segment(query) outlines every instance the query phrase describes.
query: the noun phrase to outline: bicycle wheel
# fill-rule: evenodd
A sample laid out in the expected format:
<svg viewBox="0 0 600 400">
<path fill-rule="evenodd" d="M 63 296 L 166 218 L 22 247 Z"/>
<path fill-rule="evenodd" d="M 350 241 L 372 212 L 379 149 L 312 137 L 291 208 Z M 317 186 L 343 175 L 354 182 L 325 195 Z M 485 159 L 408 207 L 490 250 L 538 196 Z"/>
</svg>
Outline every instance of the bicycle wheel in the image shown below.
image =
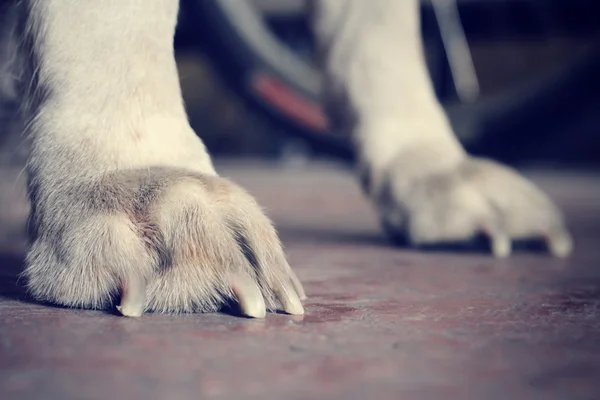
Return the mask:
<svg viewBox="0 0 600 400">
<path fill-rule="evenodd" d="M 423 1 L 422 14 L 425 51 L 434 87 L 454 126 L 458 137 L 469 150 L 502 158 L 517 159 L 524 156 L 523 150 L 539 142 L 539 135 L 546 134 L 542 128 L 535 134 L 522 134 L 523 129 L 530 132 L 531 119 L 542 113 L 561 108 L 557 103 L 549 104 L 547 98 L 549 92 L 555 94 L 556 90 L 571 91 L 568 86 L 573 79 L 582 79 L 582 68 L 587 71 L 594 62 L 596 53 L 590 50 L 598 31 L 593 11 L 599 8 L 593 0 L 505 0 L 501 1 L 459 0 L 457 4 L 461 23 L 471 48 L 495 48 L 489 45 L 512 40 L 529 45 L 557 37 L 574 39 L 563 43 L 563 53 L 556 53 L 552 62 L 541 64 L 518 77 L 512 76 L 497 77 L 502 68 L 488 68 L 497 76 L 487 79 L 494 85 L 483 84 L 484 89 L 480 97 L 470 102 L 462 102 L 452 79 L 451 67 L 440 30 L 440 25 L 430 1 Z M 239 93 L 286 131 L 301 136 L 319 150 L 348 159 L 352 156 L 349 137 L 330 128 L 320 100 L 321 75 L 313 60 L 314 50 L 307 19 L 307 12 L 304 0 L 189 0 L 193 17 L 203 28 L 203 34 L 212 38 L 205 42 L 224 75 L 234 84 Z M 512 148 L 503 153 L 498 143 L 509 142 Z M 505 56 L 506 71 L 516 62 Z M 532 45 L 519 53 L 533 53 Z M 479 63 L 485 65 L 485 57 L 479 56 Z M 569 101 L 584 100 L 576 96 Z M 587 73 L 585 79 L 594 79 Z"/>
</svg>

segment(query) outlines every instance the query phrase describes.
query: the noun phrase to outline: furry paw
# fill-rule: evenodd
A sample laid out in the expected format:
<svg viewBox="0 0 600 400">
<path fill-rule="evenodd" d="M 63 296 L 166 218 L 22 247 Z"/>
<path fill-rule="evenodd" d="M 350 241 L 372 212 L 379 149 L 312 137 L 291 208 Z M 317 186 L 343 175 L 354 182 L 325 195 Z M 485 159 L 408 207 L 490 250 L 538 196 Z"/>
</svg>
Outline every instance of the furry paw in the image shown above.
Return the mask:
<svg viewBox="0 0 600 400">
<path fill-rule="evenodd" d="M 277 300 L 286 313 L 303 314 L 301 301 L 305 296 L 302 286 L 287 262 L 277 235 L 272 225 L 251 196 L 239 187 L 220 177 L 171 168 L 150 168 L 116 172 L 91 180 L 68 185 L 58 185 L 44 197 L 32 195 L 31 233 L 33 241 L 26 262 L 25 276 L 30 293 L 37 299 L 71 307 L 104 308 L 111 306 L 120 298 L 119 311 L 125 316 L 140 316 L 144 311 L 165 312 L 206 312 L 218 310 L 232 300 L 236 301 L 244 315 L 252 317 L 264 317 L 267 310 L 277 308 Z"/>
<path fill-rule="evenodd" d="M 380 177 L 382 183 L 376 199 L 384 229 L 393 237 L 404 237 L 415 246 L 465 242 L 481 233 L 490 239 L 492 253 L 499 258 L 510 255 L 513 240 L 530 239 L 543 239 L 553 256 L 566 257 L 572 251 L 572 240 L 565 227 L 560 211 L 544 193 L 513 170 L 488 160 L 473 158 L 466 158 L 454 168 L 407 177 L 406 170 L 411 168 L 399 160 Z"/>
</svg>

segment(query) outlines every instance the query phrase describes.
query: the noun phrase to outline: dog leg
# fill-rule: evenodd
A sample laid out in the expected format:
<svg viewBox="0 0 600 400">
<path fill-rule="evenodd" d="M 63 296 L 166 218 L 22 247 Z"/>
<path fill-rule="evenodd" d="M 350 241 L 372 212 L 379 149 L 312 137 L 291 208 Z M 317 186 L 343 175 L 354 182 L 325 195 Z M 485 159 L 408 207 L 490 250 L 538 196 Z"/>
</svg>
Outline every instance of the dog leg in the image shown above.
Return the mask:
<svg viewBox="0 0 600 400">
<path fill-rule="evenodd" d="M 302 289 L 287 263 L 274 227 L 250 195 L 232 183 L 217 176 L 204 146 L 189 126 L 181 95 L 173 51 L 173 40 L 178 10 L 178 0 L 105 0 L 93 2 L 77 0 L 27 0 L 26 35 L 31 75 L 27 101 L 32 147 L 27 166 L 29 181 L 31 244 L 24 271 L 30 293 L 38 299 L 73 307 L 102 308 L 113 304 L 113 299 L 121 297 L 119 308 L 124 315 L 139 316 L 143 311 L 172 312 L 214 311 L 230 299 L 238 300 L 242 313 L 254 317 L 264 317 L 266 308 L 275 308 L 277 299 L 290 314 L 302 314 Z"/>
<path fill-rule="evenodd" d="M 378 210 L 384 227 L 389 234 L 406 238 L 414 245 L 464 241 L 482 232 L 491 239 L 493 253 L 497 256 L 510 255 L 512 239 L 543 237 L 553 255 L 562 256 L 570 254 L 572 244 L 558 209 L 545 194 L 510 168 L 490 161 L 469 157 L 454 136 L 446 116 L 435 95 L 425 62 L 421 39 L 419 0 L 314 0 L 314 29 L 323 57 L 323 66 L 326 77 L 325 99 L 328 108 L 334 111 L 331 116 L 338 128 L 350 131 L 355 143 L 363 186 Z"/>
</svg>

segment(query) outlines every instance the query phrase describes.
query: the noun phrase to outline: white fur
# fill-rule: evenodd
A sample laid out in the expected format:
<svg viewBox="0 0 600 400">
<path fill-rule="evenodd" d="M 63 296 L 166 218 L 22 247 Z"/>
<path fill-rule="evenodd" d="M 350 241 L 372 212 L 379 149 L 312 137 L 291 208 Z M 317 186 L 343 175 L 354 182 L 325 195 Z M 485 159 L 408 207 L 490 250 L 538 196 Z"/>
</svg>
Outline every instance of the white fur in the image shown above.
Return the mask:
<svg viewBox="0 0 600 400">
<path fill-rule="evenodd" d="M 443 154 L 435 158 L 446 166 L 456 164 L 464 157 L 464 153 L 454 136 L 447 119 L 435 96 L 425 61 L 421 40 L 419 0 L 381 0 L 373 1 L 351 0 L 318 0 L 316 7 L 314 25 L 324 56 L 328 101 L 335 103 L 336 112 L 343 117 L 342 126 L 352 131 L 359 147 L 359 155 L 379 170 L 386 168 L 395 157 L 401 148 L 407 148 L 423 143 L 429 147 L 437 146 Z"/>
<path fill-rule="evenodd" d="M 121 293 L 120 311 L 125 315 L 139 316 L 145 309 L 168 312 L 216 310 L 235 293 L 246 315 L 263 316 L 264 310 L 256 310 L 256 304 L 265 304 L 262 299 L 238 297 L 264 297 L 268 306 L 273 306 L 272 298 L 279 299 L 285 311 L 296 314 L 304 312 L 299 299 L 304 297 L 303 289 L 285 261 L 279 241 L 271 225 L 250 196 L 230 183 L 217 177 L 204 145 L 190 127 L 184 109 L 173 51 L 173 40 L 178 11 L 178 0 L 105 0 L 94 2 L 75 0 L 28 0 L 27 5 L 27 43 L 30 43 L 31 88 L 26 99 L 29 106 L 32 147 L 28 163 L 32 240 L 25 271 L 30 292 L 37 298 L 70 306 L 101 307 L 111 303 Z"/>
<path fill-rule="evenodd" d="M 555 255 L 567 255 L 571 249 L 571 241 L 564 228 L 561 214 L 543 193 L 512 171 L 503 166 L 470 158 L 454 136 L 449 122 L 435 95 L 426 65 L 421 37 L 419 0 L 314 0 L 314 29 L 322 51 L 326 85 L 325 98 L 328 108 L 334 110 L 338 127 L 349 131 L 353 136 L 357 149 L 360 173 L 366 190 L 379 210 L 384 227 L 393 236 L 404 236 L 412 245 L 465 240 L 482 231 L 492 239 L 492 250 L 498 257 L 510 254 L 510 238 L 544 237 Z"/>
<path fill-rule="evenodd" d="M 287 263 L 274 229 L 249 194 L 217 176 L 203 144 L 187 123 L 172 48 L 178 10 L 178 0 L 26 0 L 31 85 L 27 97 L 32 147 L 28 163 L 32 242 L 25 271 L 31 293 L 37 298 L 72 306 L 101 307 L 114 301 L 113 297 L 123 293 L 119 309 L 124 315 L 138 316 L 146 309 L 171 312 L 214 310 L 236 295 L 244 314 L 260 317 L 276 297 L 287 312 L 301 314 L 304 291 Z M 559 214 L 541 192 L 502 166 L 469 158 L 453 135 L 449 123 L 435 97 L 423 58 L 417 0 L 315 0 L 314 26 L 323 55 L 327 86 L 325 101 L 336 110 L 338 125 L 352 132 L 366 179 L 365 187 L 382 216 L 383 223 L 391 233 L 406 232 L 414 244 L 465 239 L 483 229 L 493 238 L 495 254 L 508 254 L 510 236 L 549 235 L 554 253 L 568 253 L 569 242 Z M 515 187 L 515 194 L 501 196 L 506 185 Z"/>
<path fill-rule="evenodd" d="M 44 102 L 37 111 L 33 128 L 34 146 L 32 158 L 50 179 L 57 179 L 65 172 L 92 175 L 124 168 L 144 167 L 150 165 L 170 165 L 208 173 L 214 170 L 203 145 L 188 124 L 181 94 L 173 50 L 173 39 L 178 9 L 177 0 L 129 0 L 125 2 L 117 0 L 106 0 L 90 2 L 74 0 L 31 0 L 29 27 L 37 39 L 34 45 L 39 57 L 37 65 L 38 86 L 50 91 L 51 101 Z M 46 158 L 45 154 L 60 146 L 61 153 L 54 151 Z"/>
</svg>

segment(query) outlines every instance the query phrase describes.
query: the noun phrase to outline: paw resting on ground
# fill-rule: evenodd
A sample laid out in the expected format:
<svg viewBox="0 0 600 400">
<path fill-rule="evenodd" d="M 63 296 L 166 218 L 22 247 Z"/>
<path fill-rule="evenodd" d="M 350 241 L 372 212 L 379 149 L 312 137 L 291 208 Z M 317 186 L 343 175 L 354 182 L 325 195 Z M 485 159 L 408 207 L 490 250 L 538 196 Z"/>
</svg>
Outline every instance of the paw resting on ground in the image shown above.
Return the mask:
<svg viewBox="0 0 600 400">
<path fill-rule="evenodd" d="M 400 159 L 378 177 L 381 184 L 374 196 L 385 231 L 393 237 L 405 237 L 415 246 L 462 242 L 481 234 L 489 237 L 493 254 L 499 258 L 510 255 L 513 240 L 528 239 L 543 239 L 553 256 L 566 257 L 572 251 L 572 241 L 559 210 L 543 192 L 510 168 L 488 160 L 475 158 L 467 158 L 451 169 L 406 177 L 407 160 Z"/>
<path fill-rule="evenodd" d="M 144 311 L 167 312 L 205 312 L 217 310 L 230 300 L 236 300 L 243 314 L 253 317 L 264 317 L 267 309 L 276 309 L 278 300 L 285 312 L 292 314 L 304 314 L 301 301 L 305 296 L 302 286 L 288 264 L 273 226 L 250 195 L 240 188 L 223 178 L 180 170 L 155 168 L 142 170 L 122 171 L 67 187 L 61 186 L 44 198 L 33 196 L 32 233 L 33 243 L 27 258 L 25 274 L 30 293 L 38 299 L 72 307 L 103 308 L 110 306 L 120 296 L 119 312 L 127 316 L 140 316 Z"/>
</svg>

